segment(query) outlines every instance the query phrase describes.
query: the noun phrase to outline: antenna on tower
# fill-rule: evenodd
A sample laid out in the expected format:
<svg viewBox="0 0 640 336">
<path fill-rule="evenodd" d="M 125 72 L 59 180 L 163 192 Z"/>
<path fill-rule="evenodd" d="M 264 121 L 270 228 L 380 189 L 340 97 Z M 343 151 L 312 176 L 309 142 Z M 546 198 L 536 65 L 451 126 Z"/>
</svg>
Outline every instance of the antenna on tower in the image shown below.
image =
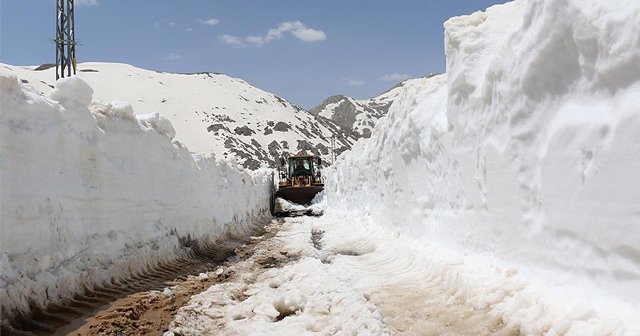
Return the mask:
<svg viewBox="0 0 640 336">
<path fill-rule="evenodd" d="M 74 16 L 74 0 L 57 0 L 57 8 L 56 10 L 57 16 L 56 39 L 54 40 L 56 44 L 56 80 L 60 78 L 64 78 L 66 72 L 66 76 L 76 75 L 75 33 Z"/>
</svg>

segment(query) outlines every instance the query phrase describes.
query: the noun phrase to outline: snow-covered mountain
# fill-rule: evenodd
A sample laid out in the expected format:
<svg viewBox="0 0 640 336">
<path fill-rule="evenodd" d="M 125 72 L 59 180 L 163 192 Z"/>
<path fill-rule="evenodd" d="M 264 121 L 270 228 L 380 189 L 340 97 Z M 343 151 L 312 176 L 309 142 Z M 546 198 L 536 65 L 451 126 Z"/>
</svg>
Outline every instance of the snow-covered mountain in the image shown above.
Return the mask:
<svg viewBox="0 0 640 336">
<path fill-rule="evenodd" d="M 221 74 L 208 72 L 187 74 L 164 73 L 141 69 L 127 64 L 109 63 L 80 63 L 78 67 L 78 76 L 89 84 L 94 90 L 94 100 L 101 103 L 108 103 L 116 100 L 129 102 L 136 114 L 158 113 L 170 121 L 176 131 L 175 139 L 186 145 L 191 151 L 223 158 L 235 157 L 239 163 L 248 168 L 255 169 L 264 164 L 273 166 L 279 156 L 306 150 L 329 159 L 331 155 L 331 136 L 336 135 L 336 153 L 350 149 L 354 139 L 349 133 L 341 134 L 340 128 L 330 120 L 317 117 L 282 98 L 257 88 L 242 80 Z M 50 66 L 22 67 L 2 65 L 0 72 L 16 74 L 22 82 L 45 94 L 49 94 L 55 81 L 55 69 Z"/>
<path fill-rule="evenodd" d="M 422 82 L 434 75 L 430 74 L 423 77 L 405 80 L 380 95 L 364 100 L 360 100 L 342 95 L 338 95 L 332 96 L 326 99 L 320 104 L 309 111 L 312 114 L 322 119 L 330 120 L 340 127 L 345 136 L 356 138 L 369 138 L 373 129 L 380 118 L 386 115 L 392 103 L 400 96 L 403 91 L 405 86 L 413 82 Z"/>
</svg>

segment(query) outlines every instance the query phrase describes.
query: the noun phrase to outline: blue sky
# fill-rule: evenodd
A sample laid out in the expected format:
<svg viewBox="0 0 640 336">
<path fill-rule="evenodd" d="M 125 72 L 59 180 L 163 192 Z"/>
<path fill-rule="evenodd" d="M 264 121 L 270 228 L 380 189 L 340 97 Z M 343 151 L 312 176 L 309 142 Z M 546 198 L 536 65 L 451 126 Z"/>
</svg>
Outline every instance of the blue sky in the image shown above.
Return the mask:
<svg viewBox="0 0 640 336">
<path fill-rule="evenodd" d="M 411 0 L 307 0 L 76 0 L 76 40 L 83 44 L 77 48 L 78 62 L 95 61 L 128 63 L 146 69 L 171 72 L 218 72 L 243 79 L 258 87 L 279 95 L 305 108 L 313 107 L 330 95 L 343 94 L 362 99 L 377 95 L 394 85 L 406 76 L 416 77 L 432 72 L 444 72 L 443 23 L 448 17 L 472 13 L 507 0 L 451 0 L 447 1 Z M 55 31 L 55 0 L 0 0 L 0 61 L 14 65 L 33 65 L 55 62 L 55 50 L 52 41 Z"/>
</svg>

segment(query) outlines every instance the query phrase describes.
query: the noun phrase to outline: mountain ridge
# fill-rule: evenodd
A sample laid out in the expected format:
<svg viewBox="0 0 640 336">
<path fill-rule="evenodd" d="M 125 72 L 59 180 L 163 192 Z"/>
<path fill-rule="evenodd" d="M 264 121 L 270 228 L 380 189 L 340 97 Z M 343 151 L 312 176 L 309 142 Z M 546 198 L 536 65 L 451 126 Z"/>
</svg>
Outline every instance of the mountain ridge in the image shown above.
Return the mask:
<svg viewBox="0 0 640 336">
<path fill-rule="evenodd" d="M 404 87 L 410 82 L 418 80 L 424 80 L 434 76 L 435 74 L 431 73 L 424 76 L 416 78 L 410 78 L 402 81 L 380 94 L 376 96 L 366 99 L 358 99 L 340 94 L 330 96 L 308 111 L 319 118 L 330 120 L 339 126 L 343 134 L 357 139 L 370 137 L 371 133 L 378 121 L 388 113 L 390 107 L 402 92 Z"/>
<path fill-rule="evenodd" d="M 291 155 L 304 150 L 320 156 L 329 163 L 333 156 L 350 149 L 357 139 L 369 136 L 378 119 L 385 115 L 401 88 L 397 86 L 385 94 L 361 101 L 342 95 L 330 96 L 324 102 L 333 98 L 346 106 L 339 109 L 348 113 L 329 113 L 315 108 L 308 111 L 279 96 L 253 86 L 245 80 L 210 71 L 187 73 L 170 73 L 143 69 L 123 63 L 86 62 L 78 64 L 78 76 L 89 84 L 94 90 L 93 99 L 96 103 L 108 103 L 114 101 L 124 101 L 130 104 L 136 114 L 158 113 L 170 121 L 177 132 L 175 140 L 180 141 L 193 152 L 236 161 L 245 168 L 256 169 L 262 166 L 276 167 L 279 157 Z M 38 66 L 15 66 L 3 64 L 0 71 L 15 73 L 24 85 L 30 85 L 46 96 L 52 91 L 55 77 L 55 65 L 45 64 Z M 367 118 L 359 117 L 360 111 L 367 113 Z M 335 149 L 330 148 L 335 139 Z"/>
</svg>

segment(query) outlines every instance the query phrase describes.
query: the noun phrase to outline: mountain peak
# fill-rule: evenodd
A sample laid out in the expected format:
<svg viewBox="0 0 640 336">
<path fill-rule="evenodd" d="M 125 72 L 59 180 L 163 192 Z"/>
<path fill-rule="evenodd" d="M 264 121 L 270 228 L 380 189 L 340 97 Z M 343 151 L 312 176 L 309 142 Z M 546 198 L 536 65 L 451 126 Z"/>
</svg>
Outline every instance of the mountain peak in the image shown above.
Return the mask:
<svg viewBox="0 0 640 336">
<path fill-rule="evenodd" d="M 395 101 L 405 85 L 414 79 L 408 79 L 399 83 L 390 89 L 377 96 L 364 100 L 360 100 L 343 95 L 334 95 L 327 98 L 320 104 L 309 110 L 310 113 L 319 118 L 330 120 L 339 126 L 342 132 L 356 138 L 369 138 L 373 129 L 379 120 L 386 115 L 393 101 Z"/>
</svg>

